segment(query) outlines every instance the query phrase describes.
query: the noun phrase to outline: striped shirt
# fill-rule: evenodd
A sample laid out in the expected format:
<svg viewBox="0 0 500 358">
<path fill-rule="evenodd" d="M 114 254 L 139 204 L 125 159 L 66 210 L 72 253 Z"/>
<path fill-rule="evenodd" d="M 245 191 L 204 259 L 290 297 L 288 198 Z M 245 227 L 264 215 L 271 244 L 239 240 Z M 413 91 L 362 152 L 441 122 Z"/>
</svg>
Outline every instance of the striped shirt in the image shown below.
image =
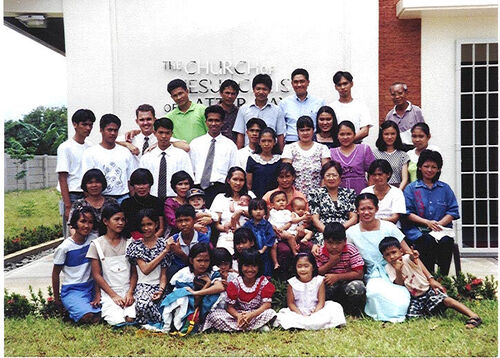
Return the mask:
<svg viewBox="0 0 500 358">
<path fill-rule="evenodd" d="M 356 247 L 351 244 L 347 243 L 344 247 L 340 256 L 340 261 L 325 274 L 335 273 L 333 274 L 345 273 L 357 270 L 355 271 L 362 270 L 364 266 L 364 261 Z M 330 256 L 327 250 L 326 246 L 322 245 L 320 256 L 317 259 L 318 268 L 328 263 Z"/>
<path fill-rule="evenodd" d="M 90 259 L 86 258 L 86 257 L 91 241 L 95 238 L 89 235 L 84 243 L 80 245 L 74 242 L 71 237 L 64 240 L 56 249 L 54 255 L 54 265 L 59 266 L 63 266 L 62 270 L 63 274 L 62 284 L 66 285 L 84 283 L 92 279 L 91 276 L 91 272 Z"/>
</svg>

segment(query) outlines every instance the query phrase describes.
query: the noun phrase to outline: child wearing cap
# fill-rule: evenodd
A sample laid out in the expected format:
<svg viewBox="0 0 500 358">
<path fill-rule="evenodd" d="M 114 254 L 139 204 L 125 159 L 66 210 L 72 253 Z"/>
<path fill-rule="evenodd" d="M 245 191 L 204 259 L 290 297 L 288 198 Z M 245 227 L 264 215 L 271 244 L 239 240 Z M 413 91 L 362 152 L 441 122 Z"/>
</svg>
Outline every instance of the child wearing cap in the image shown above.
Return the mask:
<svg viewBox="0 0 500 358">
<path fill-rule="evenodd" d="M 186 195 L 186 199 L 190 205 L 194 207 L 196 214 L 195 230 L 207 234 L 210 238 L 211 232 L 211 228 L 210 226 L 214 220 L 213 216 L 209 209 L 206 208 L 205 201 L 205 194 L 203 190 L 199 188 L 192 188 L 187 191 Z"/>
</svg>

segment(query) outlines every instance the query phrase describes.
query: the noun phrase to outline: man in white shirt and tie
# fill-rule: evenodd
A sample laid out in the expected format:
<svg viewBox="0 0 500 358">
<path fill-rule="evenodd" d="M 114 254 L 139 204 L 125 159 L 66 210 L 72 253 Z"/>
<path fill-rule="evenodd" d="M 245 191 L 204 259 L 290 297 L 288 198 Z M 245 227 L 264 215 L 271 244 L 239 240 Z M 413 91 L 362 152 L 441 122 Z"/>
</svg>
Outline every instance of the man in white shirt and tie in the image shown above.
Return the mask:
<svg viewBox="0 0 500 358">
<path fill-rule="evenodd" d="M 126 132 L 124 138 L 122 137 L 117 143 L 126 147 L 135 155 L 140 159 L 147 151 L 149 149 L 156 146 L 157 141 L 156 137 L 153 133 L 154 128 L 153 125 L 156 120 L 154 107 L 148 104 L 141 104 L 136 110 L 136 122 L 139 128 Z M 189 145 L 187 142 L 171 137 L 170 142 L 173 146 L 183 150 L 189 153 Z"/>
<path fill-rule="evenodd" d="M 170 184 L 170 180 L 173 174 L 181 170 L 186 171 L 189 175 L 193 176 L 193 172 L 189 155 L 184 151 L 171 145 L 171 140 L 173 129 L 173 122 L 167 118 L 160 118 L 154 122 L 153 126 L 154 130 L 154 136 L 157 143 L 156 147 L 143 155 L 140 161 L 140 167 L 148 169 L 152 173 L 154 180 L 151 190 L 151 195 L 156 196 L 163 201 L 167 197 L 176 195 Z"/>
<path fill-rule="evenodd" d="M 225 191 L 225 182 L 227 174 L 230 168 L 238 165 L 237 147 L 231 140 L 221 134 L 221 129 L 224 122 L 225 111 L 219 106 L 215 105 L 206 108 L 205 112 L 206 124 L 209 130 L 206 134 L 192 140 L 190 144 L 190 155 L 194 173 L 194 182 L 196 186 L 201 187 L 205 193 L 206 208 L 210 206 L 216 195 Z"/>
</svg>

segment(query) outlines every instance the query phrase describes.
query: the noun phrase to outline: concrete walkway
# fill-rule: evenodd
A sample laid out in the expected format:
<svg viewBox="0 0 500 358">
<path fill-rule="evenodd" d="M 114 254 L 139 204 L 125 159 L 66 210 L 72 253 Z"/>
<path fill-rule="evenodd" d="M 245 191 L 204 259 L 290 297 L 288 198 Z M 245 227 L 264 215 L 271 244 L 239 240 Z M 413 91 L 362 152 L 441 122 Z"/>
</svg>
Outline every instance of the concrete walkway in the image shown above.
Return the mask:
<svg viewBox="0 0 500 358">
<path fill-rule="evenodd" d="M 4 274 L 4 282 L 5 288 L 11 292 L 15 292 L 29 296 L 29 291 L 28 286 L 31 285 L 36 293 L 38 289 L 42 289 L 43 294 L 47 296 L 47 287 L 51 285 L 51 276 L 53 264 L 53 255 L 51 254 L 17 269 L 15 269 Z M 494 258 L 461 258 L 462 268 L 463 272 L 468 272 L 478 277 L 483 277 L 493 275 L 498 281 L 498 259 Z M 452 265 L 450 271 L 450 275 L 455 275 L 454 265 L 452 260 Z"/>
</svg>

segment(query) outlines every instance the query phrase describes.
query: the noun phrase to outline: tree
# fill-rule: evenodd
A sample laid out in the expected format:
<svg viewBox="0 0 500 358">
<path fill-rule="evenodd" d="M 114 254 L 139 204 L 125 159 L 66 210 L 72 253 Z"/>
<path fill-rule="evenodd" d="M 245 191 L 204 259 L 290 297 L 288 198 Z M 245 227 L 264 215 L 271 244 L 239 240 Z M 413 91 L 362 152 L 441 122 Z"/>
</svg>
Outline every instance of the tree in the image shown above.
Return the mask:
<svg viewBox="0 0 500 358">
<path fill-rule="evenodd" d="M 4 123 L 5 133 L 5 153 L 9 154 L 12 158 L 18 159 L 22 164 L 34 156 L 46 154 L 53 155 L 57 155 L 57 148 L 67 137 L 67 107 L 54 107 L 48 108 L 41 106 L 35 109 L 18 121 L 10 120 Z M 20 172 L 16 176 L 21 179 L 26 173 Z"/>
</svg>

